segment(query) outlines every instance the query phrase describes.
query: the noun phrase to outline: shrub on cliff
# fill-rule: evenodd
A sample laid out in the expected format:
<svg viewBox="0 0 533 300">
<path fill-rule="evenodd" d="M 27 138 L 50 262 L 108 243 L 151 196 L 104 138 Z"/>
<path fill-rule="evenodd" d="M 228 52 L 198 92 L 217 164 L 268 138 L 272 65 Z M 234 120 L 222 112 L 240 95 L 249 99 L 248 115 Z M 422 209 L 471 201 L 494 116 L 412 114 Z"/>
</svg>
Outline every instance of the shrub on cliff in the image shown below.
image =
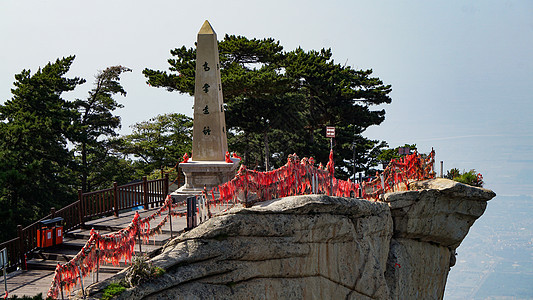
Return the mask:
<svg viewBox="0 0 533 300">
<path fill-rule="evenodd" d="M 128 269 L 125 280 L 128 286 L 132 287 L 136 286 L 141 283 L 160 276 L 164 274 L 165 270 L 157 266 L 153 266 L 146 256 L 134 256 L 131 267 Z"/>
<path fill-rule="evenodd" d="M 464 170 L 462 174 L 457 168 L 452 168 L 454 169 L 448 170 L 446 175 L 445 178 L 451 179 L 455 181 L 473 186 L 479 187 L 483 187 L 484 182 L 483 181 L 483 177 L 481 173 L 475 173 L 477 172 L 473 169 L 467 172 L 465 171 Z"/>
</svg>

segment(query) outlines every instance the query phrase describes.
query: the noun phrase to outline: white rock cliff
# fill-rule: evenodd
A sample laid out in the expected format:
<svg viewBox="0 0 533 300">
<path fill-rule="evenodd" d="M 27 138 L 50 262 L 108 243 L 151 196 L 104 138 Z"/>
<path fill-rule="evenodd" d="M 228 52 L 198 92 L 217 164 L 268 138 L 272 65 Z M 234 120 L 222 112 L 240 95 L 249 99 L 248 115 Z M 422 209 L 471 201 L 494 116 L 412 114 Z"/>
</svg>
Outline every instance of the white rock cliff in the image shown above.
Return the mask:
<svg viewBox="0 0 533 300">
<path fill-rule="evenodd" d="M 322 195 L 295 196 L 259 203 L 250 208 L 235 208 L 220 216 L 213 218 L 194 229 L 181 235 L 166 245 L 161 254 L 152 259 L 153 264 L 167 270 L 162 277 L 126 290 L 119 299 L 442 299 L 449 269 L 455 262 L 455 251 L 476 219 L 482 215 L 489 200 L 495 196 L 492 191 L 468 186 L 445 179 L 435 179 L 411 184 L 410 191 L 385 194 L 376 202 L 350 198 L 330 197 Z M 92 297 L 99 298 L 102 287 L 125 275 L 121 273 L 88 289 Z"/>
</svg>

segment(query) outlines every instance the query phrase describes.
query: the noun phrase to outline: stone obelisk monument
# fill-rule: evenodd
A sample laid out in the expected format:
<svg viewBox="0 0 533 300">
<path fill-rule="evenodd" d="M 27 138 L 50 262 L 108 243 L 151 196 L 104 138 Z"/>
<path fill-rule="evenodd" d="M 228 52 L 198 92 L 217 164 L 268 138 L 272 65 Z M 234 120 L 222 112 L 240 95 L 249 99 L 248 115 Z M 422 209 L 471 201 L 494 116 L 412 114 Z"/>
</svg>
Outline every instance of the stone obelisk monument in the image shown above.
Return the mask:
<svg viewBox="0 0 533 300">
<path fill-rule="evenodd" d="M 198 33 L 194 101 L 193 140 L 192 160 L 179 165 L 185 175 L 185 184 L 177 190 L 177 194 L 196 194 L 202 191 L 205 185 L 209 191 L 213 187 L 230 180 L 235 175 L 235 171 L 238 165 L 238 160 L 233 159 L 231 164 L 225 161 L 225 155 L 227 151 L 227 140 L 219 60 L 218 44 L 216 34 L 207 19 Z"/>
<path fill-rule="evenodd" d="M 219 57 L 217 37 L 209 22 L 205 21 L 198 34 L 197 43 L 196 71 L 195 82 L 193 146 L 192 157 L 194 161 L 224 161 L 227 148 L 227 139 L 225 130 L 225 121 L 219 63 Z"/>
</svg>

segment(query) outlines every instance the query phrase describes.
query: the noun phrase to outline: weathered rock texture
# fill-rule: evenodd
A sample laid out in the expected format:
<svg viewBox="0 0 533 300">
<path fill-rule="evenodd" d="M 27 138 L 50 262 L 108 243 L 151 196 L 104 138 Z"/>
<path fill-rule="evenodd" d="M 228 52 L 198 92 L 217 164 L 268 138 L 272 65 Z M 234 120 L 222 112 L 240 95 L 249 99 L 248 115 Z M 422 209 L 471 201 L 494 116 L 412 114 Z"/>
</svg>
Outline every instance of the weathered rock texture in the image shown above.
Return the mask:
<svg viewBox="0 0 533 300">
<path fill-rule="evenodd" d="M 482 215 L 485 210 L 488 201 L 494 197 L 495 193 L 487 189 L 477 188 L 462 184 L 446 179 L 436 179 L 412 183 L 409 191 L 391 193 L 383 195 L 381 200 L 388 204 L 392 213 L 394 228 L 387 265 L 386 277 L 391 299 L 442 299 L 449 270 L 455 263 L 455 250 L 467 234 L 474 221 Z"/>
<path fill-rule="evenodd" d="M 492 191 L 467 186 L 444 179 L 437 179 L 410 185 L 418 190 L 385 194 L 378 203 L 364 200 L 315 195 L 291 197 L 260 203 L 250 208 L 233 209 L 221 216 L 214 218 L 173 240 L 152 260 L 155 265 L 165 268 L 167 272 L 162 277 L 126 291 L 120 295 L 121 299 L 388 299 L 442 299 L 448 271 L 455 259 L 455 249 L 466 235 L 470 226 L 484 211 L 487 201 L 496 195 Z M 98 290 L 109 283 L 103 282 L 89 289 L 95 298 L 100 295 Z M 124 275 L 119 274 L 115 280 Z"/>
</svg>

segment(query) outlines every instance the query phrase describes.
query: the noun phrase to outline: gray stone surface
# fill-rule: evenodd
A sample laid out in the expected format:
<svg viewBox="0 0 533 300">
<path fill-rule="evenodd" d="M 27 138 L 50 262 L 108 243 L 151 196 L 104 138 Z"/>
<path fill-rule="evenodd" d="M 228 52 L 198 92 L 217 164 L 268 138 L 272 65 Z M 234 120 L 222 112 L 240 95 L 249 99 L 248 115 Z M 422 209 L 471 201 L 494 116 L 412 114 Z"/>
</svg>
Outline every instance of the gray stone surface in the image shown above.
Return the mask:
<svg viewBox="0 0 533 300">
<path fill-rule="evenodd" d="M 209 192 L 212 188 L 230 180 L 234 177 L 237 170 L 239 161 L 238 159 L 234 159 L 234 163 L 227 163 L 224 161 L 190 161 L 186 163 L 180 163 L 179 165 L 185 176 L 185 184 L 172 194 L 200 194 L 204 187 L 205 186 Z"/>
<path fill-rule="evenodd" d="M 436 243 L 453 249 L 457 248 L 468 232 L 474 221 L 482 215 L 485 210 L 488 201 L 495 196 L 494 192 L 486 189 L 469 186 L 446 179 L 438 178 L 437 179 L 411 183 L 410 191 L 389 193 L 382 195 L 381 200 L 389 204 L 394 221 L 394 236 L 399 237 L 415 239 L 422 241 Z"/>
<path fill-rule="evenodd" d="M 381 196 L 381 201 L 387 203 L 390 207 L 394 225 L 394 231 L 388 259 L 386 276 L 391 299 L 442 299 L 449 270 L 455 263 L 455 250 L 460 244 L 477 218 L 481 216 L 485 210 L 488 201 L 494 197 L 495 193 L 489 190 L 466 185 L 442 178 L 416 182 L 410 184 L 410 191 L 389 193 Z"/>
<path fill-rule="evenodd" d="M 495 195 L 490 191 L 467 186 L 446 180 L 438 179 L 413 185 L 421 190 L 387 194 L 378 202 L 363 200 L 315 195 L 291 197 L 260 203 L 250 208 L 235 208 L 170 241 L 159 255 L 152 260 L 154 264 L 168 270 L 164 276 L 124 292 L 119 299 L 362 299 L 442 299 L 454 249 L 462 241 L 473 221 L 483 213 L 487 201 Z M 100 289 L 110 281 L 90 288 L 92 297 L 98 298 Z"/>
<path fill-rule="evenodd" d="M 411 239 L 393 238 L 391 242 L 389 255 L 387 265 L 386 277 L 391 299 L 442 299 L 450 266 L 450 249 L 445 247 L 434 244 Z"/>
</svg>

